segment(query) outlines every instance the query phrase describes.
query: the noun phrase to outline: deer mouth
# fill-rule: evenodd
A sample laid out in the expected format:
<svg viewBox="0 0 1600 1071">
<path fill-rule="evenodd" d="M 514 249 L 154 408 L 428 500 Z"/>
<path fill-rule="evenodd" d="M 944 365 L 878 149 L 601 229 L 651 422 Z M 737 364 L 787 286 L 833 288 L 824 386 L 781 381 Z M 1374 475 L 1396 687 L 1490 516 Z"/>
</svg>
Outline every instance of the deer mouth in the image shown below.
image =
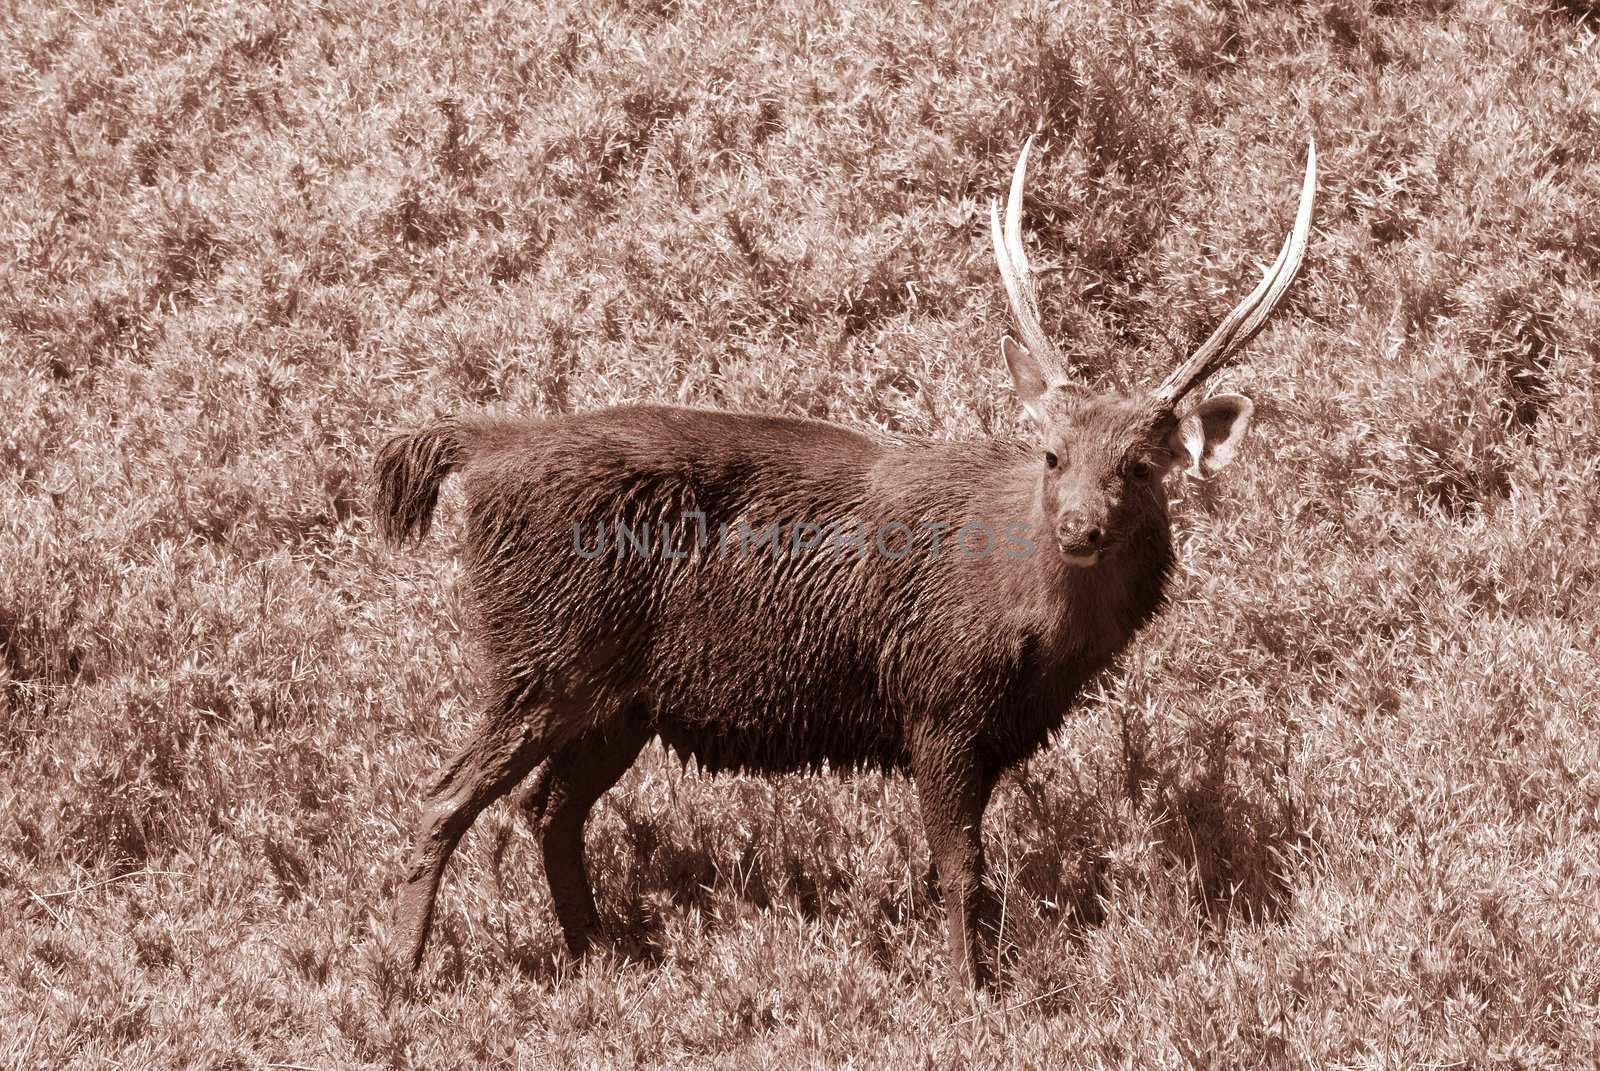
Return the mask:
<svg viewBox="0 0 1600 1071">
<path fill-rule="evenodd" d="M 1063 563 L 1073 568 L 1087 568 L 1098 564 L 1105 554 L 1114 545 L 1108 540 L 1103 540 L 1093 547 L 1073 546 L 1066 543 L 1058 543 L 1058 550 Z"/>
</svg>

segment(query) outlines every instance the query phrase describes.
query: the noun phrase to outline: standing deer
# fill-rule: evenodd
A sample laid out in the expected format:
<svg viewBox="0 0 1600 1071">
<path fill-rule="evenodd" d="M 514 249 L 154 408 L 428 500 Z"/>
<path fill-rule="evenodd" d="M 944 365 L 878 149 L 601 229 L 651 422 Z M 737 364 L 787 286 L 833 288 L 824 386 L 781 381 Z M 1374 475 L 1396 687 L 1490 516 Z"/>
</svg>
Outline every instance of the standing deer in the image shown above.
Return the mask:
<svg viewBox="0 0 1600 1071">
<path fill-rule="evenodd" d="M 1228 393 L 1187 405 L 1184 400 L 1254 337 L 1291 284 L 1304 258 L 1315 192 L 1315 147 L 1311 145 L 1293 229 L 1267 275 L 1190 357 L 1147 396 L 1090 395 L 1071 385 L 1063 360 L 1043 330 L 1019 221 L 1031 137 L 1016 165 L 1004 216 L 991 204 L 993 248 L 1020 338 L 1000 341 L 1014 387 L 1038 434 L 1037 442 L 889 442 L 825 421 L 659 406 L 629 406 L 529 421 L 466 415 L 390 439 L 376 457 L 378 526 L 392 543 L 426 535 L 443 479 L 459 469 L 465 482 L 465 578 L 488 679 L 483 723 L 428 794 L 394 918 L 415 969 L 421 964 L 444 866 L 476 816 L 544 763 L 524 805 L 539 834 L 553 905 L 571 950 L 582 952 L 598 923 L 581 840 L 588 811 L 654 737 L 705 769 L 774 772 L 830 766 L 911 772 L 946 913 L 952 974 L 969 986 L 986 981 L 992 907 L 983 882 L 982 815 L 999 774 L 1039 750 L 1090 678 L 1109 664 L 1161 607 L 1175 561 L 1163 479 L 1176 468 L 1207 477 L 1233 461 L 1254 409 L 1248 398 Z"/>
</svg>

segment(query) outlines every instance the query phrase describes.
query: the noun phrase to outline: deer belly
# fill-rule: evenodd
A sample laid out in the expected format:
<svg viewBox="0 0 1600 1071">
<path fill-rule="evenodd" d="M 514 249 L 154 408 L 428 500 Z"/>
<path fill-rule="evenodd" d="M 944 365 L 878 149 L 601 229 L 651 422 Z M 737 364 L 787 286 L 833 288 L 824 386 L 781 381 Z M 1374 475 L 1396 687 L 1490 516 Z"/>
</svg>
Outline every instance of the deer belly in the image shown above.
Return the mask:
<svg viewBox="0 0 1600 1071">
<path fill-rule="evenodd" d="M 748 691 L 719 697 L 678 695 L 652 704 L 651 725 L 664 744 L 686 761 L 692 757 L 705 771 L 777 772 L 816 769 L 825 764 L 834 769 L 902 769 L 908 762 L 899 718 L 885 708 L 864 706 L 852 695 L 831 695 L 821 690 L 807 696 L 779 696 Z"/>
</svg>

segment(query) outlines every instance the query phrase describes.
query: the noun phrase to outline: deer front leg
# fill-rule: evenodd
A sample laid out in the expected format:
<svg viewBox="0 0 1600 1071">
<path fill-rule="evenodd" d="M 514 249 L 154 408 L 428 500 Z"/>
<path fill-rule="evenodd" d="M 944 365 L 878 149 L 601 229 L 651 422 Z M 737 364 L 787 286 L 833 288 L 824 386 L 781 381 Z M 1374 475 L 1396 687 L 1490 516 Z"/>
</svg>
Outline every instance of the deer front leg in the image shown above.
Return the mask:
<svg viewBox="0 0 1600 1071">
<path fill-rule="evenodd" d="M 947 918 L 951 973 L 957 984 L 977 989 L 989 981 L 987 955 L 993 911 L 984 877 L 981 831 L 982 816 L 995 781 L 971 743 L 935 732 L 921 734 L 912 747 L 912 769 L 922 810 L 931 863 L 936 867 Z"/>
</svg>

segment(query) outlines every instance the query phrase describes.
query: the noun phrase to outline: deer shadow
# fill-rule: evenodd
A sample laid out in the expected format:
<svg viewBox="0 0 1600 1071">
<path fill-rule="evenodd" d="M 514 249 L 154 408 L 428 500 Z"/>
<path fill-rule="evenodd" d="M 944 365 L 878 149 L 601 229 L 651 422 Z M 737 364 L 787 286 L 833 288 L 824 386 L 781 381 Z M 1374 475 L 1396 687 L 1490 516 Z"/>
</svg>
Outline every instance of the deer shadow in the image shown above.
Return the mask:
<svg viewBox="0 0 1600 1071">
<path fill-rule="evenodd" d="M 834 839 L 849 839 L 848 829 L 793 831 L 783 815 L 745 813 L 733 799 L 720 816 L 641 806 L 626 793 L 613 794 L 596 809 L 607 817 L 590 830 L 587 856 L 601 922 L 593 950 L 630 963 L 658 966 L 675 946 L 669 930 L 689 915 L 708 934 L 731 929 L 752 914 L 783 908 L 809 922 L 832 923 L 847 916 L 861 928 L 862 948 L 886 969 L 897 955 L 896 935 L 909 926 L 943 927 L 938 884 L 915 818 L 896 823 L 897 857 L 918 862 L 897 875 L 856 873 Z M 1293 855 L 1310 841 L 1295 802 L 1242 787 L 1226 735 L 1213 738 L 1200 752 L 1170 747 L 1157 751 L 1125 733 L 1118 794 L 1148 818 L 1160 853 L 1183 878 L 1186 895 L 1207 930 L 1279 920 L 1292 904 Z M 1116 893 L 1116 846 L 1127 838 L 1126 815 L 1108 801 L 1106 783 L 1063 785 L 1039 763 L 1030 763 L 1005 778 L 988 813 L 986 839 L 1002 966 L 1050 933 L 1077 943 L 1103 924 Z M 576 966 L 553 923 L 506 948 L 512 965 L 528 978 L 556 983 Z M 883 790 L 912 804 L 915 792 L 906 778 L 890 774 Z"/>
</svg>

